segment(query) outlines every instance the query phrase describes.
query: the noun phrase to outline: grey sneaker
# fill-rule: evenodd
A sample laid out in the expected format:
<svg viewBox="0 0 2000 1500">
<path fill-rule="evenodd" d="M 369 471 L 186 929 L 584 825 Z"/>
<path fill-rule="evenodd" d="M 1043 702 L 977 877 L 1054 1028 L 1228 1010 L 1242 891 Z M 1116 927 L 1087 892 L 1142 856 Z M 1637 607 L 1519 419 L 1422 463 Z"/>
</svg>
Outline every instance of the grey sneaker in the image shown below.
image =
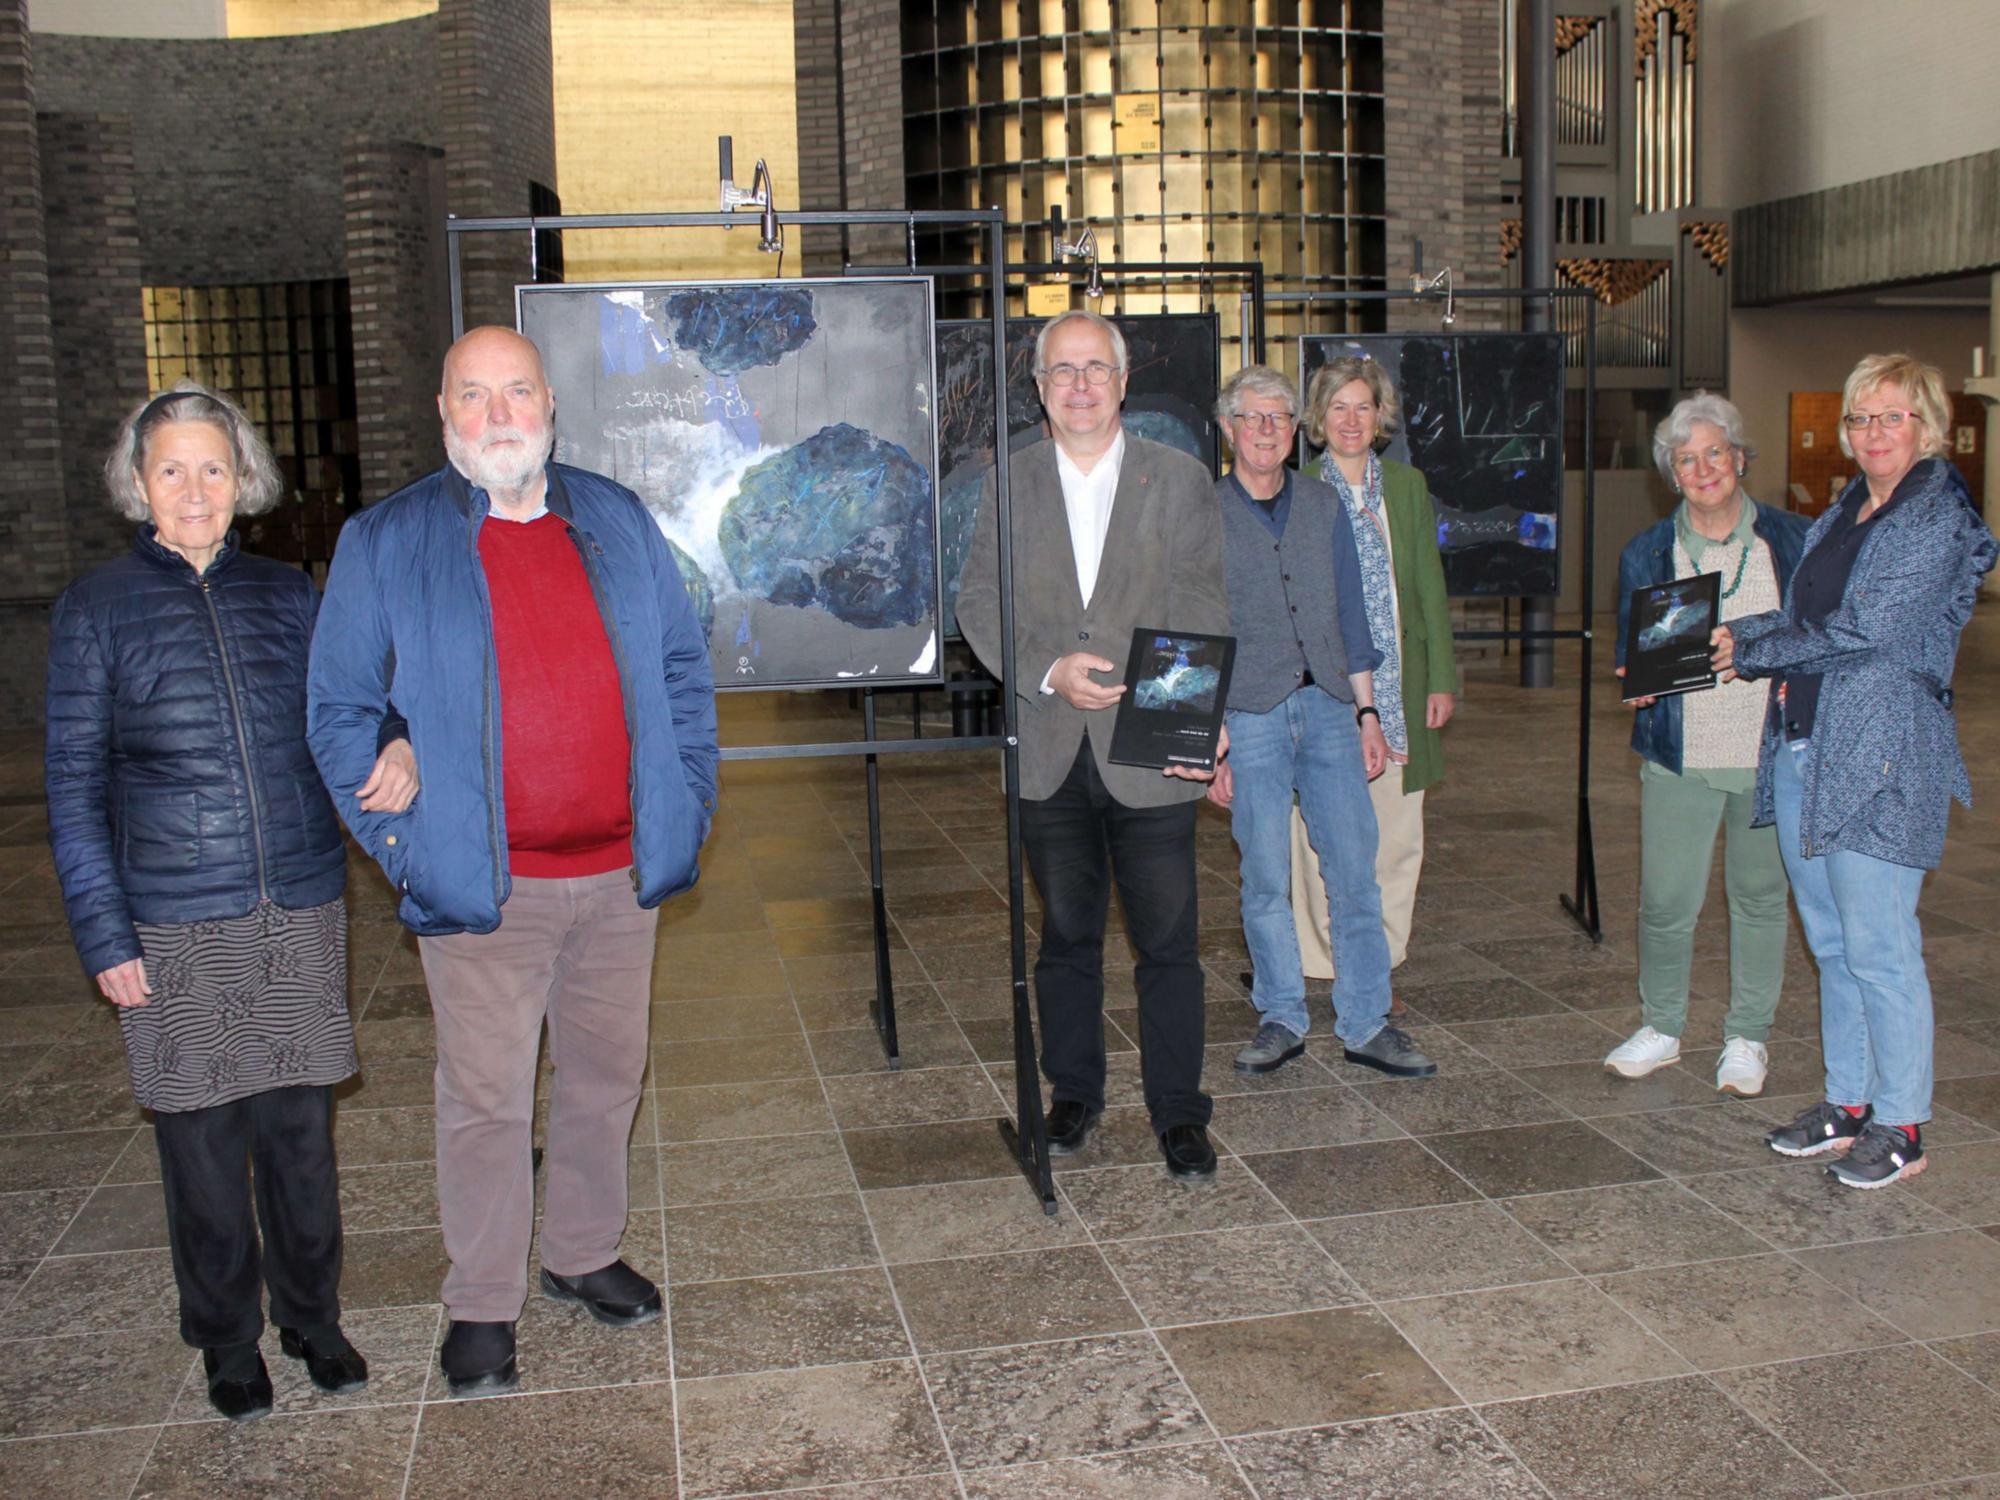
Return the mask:
<svg viewBox="0 0 2000 1500">
<path fill-rule="evenodd" d="M 1301 1037 L 1280 1023 L 1266 1021 L 1261 1025 L 1255 1037 L 1238 1052 L 1235 1059 L 1235 1071 L 1246 1074 L 1265 1074 L 1275 1071 L 1289 1061 L 1304 1054 L 1305 1044 Z"/>
<path fill-rule="evenodd" d="M 1349 1047 L 1344 1049 L 1345 1059 L 1349 1062 L 1373 1068 L 1390 1075 L 1401 1077 L 1427 1077 L 1437 1073 L 1437 1065 L 1415 1045 L 1411 1037 L 1399 1028 L 1385 1024 L 1369 1041 L 1359 1048 Z"/>
</svg>

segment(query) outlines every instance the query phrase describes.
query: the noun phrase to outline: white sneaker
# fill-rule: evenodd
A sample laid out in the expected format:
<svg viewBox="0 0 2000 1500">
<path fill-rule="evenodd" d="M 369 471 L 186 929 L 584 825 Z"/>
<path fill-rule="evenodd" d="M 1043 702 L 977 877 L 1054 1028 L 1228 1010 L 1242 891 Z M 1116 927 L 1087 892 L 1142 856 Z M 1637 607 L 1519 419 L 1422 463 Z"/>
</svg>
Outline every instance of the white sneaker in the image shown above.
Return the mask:
<svg viewBox="0 0 2000 1500">
<path fill-rule="evenodd" d="M 1716 1087 L 1719 1091 L 1739 1097 L 1756 1097 L 1763 1091 L 1768 1068 L 1768 1052 L 1764 1044 L 1741 1037 L 1731 1037 L 1726 1040 L 1720 1059 L 1716 1077 Z"/>
<path fill-rule="evenodd" d="M 1638 1079 L 1648 1075 L 1660 1067 L 1678 1062 L 1680 1057 L 1679 1038 L 1661 1033 L 1648 1025 L 1642 1027 L 1606 1057 L 1605 1066 L 1608 1071 L 1627 1079 Z"/>
</svg>

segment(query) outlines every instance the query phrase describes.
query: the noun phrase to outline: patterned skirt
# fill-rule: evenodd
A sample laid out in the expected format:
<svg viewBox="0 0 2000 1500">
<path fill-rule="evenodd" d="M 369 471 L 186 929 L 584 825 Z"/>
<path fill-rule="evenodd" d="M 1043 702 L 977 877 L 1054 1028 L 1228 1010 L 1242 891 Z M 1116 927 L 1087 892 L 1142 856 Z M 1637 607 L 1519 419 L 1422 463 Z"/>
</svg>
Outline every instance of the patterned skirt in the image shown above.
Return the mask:
<svg viewBox="0 0 2000 1500">
<path fill-rule="evenodd" d="M 211 1107 L 279 1087 L 330 1085 L 349 1077 L 359 1069 L 347 1000 L 347 928 L 344 904 L 338 899 L 314 908 L 291 910 L 265 902 L 246 916 L 178 924 L 136 924 L 152 994 L 146 1005 L 119 1010 L 134 1093 L 140 1105 L 156 1111 L 181 1112 Z"/>
</svg>

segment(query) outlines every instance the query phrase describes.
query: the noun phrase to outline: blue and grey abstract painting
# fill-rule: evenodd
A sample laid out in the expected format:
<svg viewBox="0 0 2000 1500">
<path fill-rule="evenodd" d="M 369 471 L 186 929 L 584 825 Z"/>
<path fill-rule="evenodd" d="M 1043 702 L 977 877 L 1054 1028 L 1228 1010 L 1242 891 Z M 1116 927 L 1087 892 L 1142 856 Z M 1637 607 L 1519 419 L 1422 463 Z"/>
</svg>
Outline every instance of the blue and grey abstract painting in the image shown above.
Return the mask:
<svg viewBox="0 0 2000 1500">
<path fill-rule="evenodd" d="M 617 478 L 639 495 L 659 524 L 706 631 L 718 687 L 794 688 L 937 681 L 940 614 L 935 387 L 929 282 L 900 277 L 729 283 L 523 287 L 518 294 L 522 330 L 542 348 L 557 403 L 558 459 Z"/>
</svg>

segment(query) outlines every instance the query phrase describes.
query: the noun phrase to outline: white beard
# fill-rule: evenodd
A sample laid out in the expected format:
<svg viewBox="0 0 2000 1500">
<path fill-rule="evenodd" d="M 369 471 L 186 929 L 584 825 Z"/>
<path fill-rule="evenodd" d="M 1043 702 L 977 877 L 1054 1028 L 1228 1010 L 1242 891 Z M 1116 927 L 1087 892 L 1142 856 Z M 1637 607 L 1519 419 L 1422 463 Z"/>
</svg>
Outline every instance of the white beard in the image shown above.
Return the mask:
<svg viewBox="0 0 2000 1500">
<path fill-rule="evenodd" d="M 448 422 L 443 427 L 444 446 L 450 463 L 474 485 L 500 497 L 514 497 L 530 486 L 543 469 L 553 449 L 554 437 L 552 422 L 542 430 L 539 442 L 531 432 L 517 427 L 488 427 L 484 442 L 512 439 L 522 446 L 494 450 L 462 440 Z"/>
</svg>

